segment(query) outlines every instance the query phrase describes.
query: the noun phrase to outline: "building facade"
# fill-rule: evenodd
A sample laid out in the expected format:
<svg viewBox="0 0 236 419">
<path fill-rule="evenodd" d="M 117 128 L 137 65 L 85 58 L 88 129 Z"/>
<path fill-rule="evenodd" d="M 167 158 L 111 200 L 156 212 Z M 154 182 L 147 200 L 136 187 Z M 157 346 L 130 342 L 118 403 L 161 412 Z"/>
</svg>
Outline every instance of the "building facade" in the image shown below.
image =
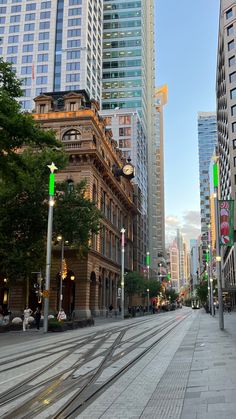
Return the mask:
<svg viewBox="0 0 236 419">
<path fill-rule="evenodd" d="M 39 93 L 54 91 L 69 91 L 83 89 L 87 91 L 90 97 L 100 101 L 101 97 L 102 53 L 102 32 L 103 0 L 84 0 L 32 1 L 23 0 L 14 2 L 10 1 L 1 2 L 0 13 L 0 56 L 12 64 L 17 74 L 23 81 L 23 91 L 24 95 L 21 99 L 23 109 L 32 111 L 34 104 L 33 100 Z"/>
<path fill-rule="evenodd" d="M 179 292 L 180 290 L 179 277 L 179 252 L 176 240 L 174 240 L 169 249 L 170 259 L 170 266 L 171 278 L 171 282 L 172 288 L 174 288 L 176 292 Z"/>
<path fill-rule="evenodd" d="M 200 193 L 200 200 L 201 222 L 201 232 L 203 247 L 203 251 L 205 255 L 208 243 L 208 233 L 209 225 L 211 221 L 210 200 L 210 185 L 209 170 L 212 158 L 215 148 L 217 141 L 217 128 L 216 113 L 208 112 L 198 112 L 198 141 L 199 163 L 199 171 Z"/>
<path fill-rule="evenodd" d="M 236 194 L 236 2 L 228 0 L 221 0 L 220 5 L 219 30 L 218 41 L 217 70 L 216 95 L 217 93 L 217 117 L 218 139 L 219 168 L 220 176 L 220 189 L 219 198 L 228 200 L 229 199 L 235 200 Z M 236 284 L 235 269 L 236 265 L 235 254 L 235 245 L 232 247 L 226 247 L 222 248 L 222 253 L 223 287 L 225 291 L 229 292 L 233 303 L 236 304 Z M 234 241 L 235 243 L 236 220 L 236 215 L 234 212 Z"/>
<path fill-rule="evenodd" d="M 133 271 L 133 220 L 137 212 L 133 200 L 133 187 L 130 181 L 122 176 L 118 178 L 113 172 L 113 165 L 121 169 L 124 164 L 121 153 L 112 137 L 111 131 L 106 129 L 105 121 L 98 114 L 98 102 L 90 101 L 85 91 L 77 92 L 65 92 L 39 95 L 35 100 L 35 111 L 32 116 L 45 129 L 52 128 L 55 132 L 57 137 L 63 144 L 65 150 L 68 154 L 70 164 L 63 170 L 59 171 L 56 175 L 56 182 L 67 181 L 72 185 L 86 179 L 86 196 L 95 202 L 103 215 L 99 234 L 93 237 L 90 244 L 90 249 L 87 254 L 78 256 L 75 250 L 65 246 L 65 262 L 67 275 L 63 282 L 63 307 L 66 312 L 76 318 L 88 318 L 92 315 L 104 314 L 107 307 L 111 304 L 116 310 L 120 302 L 119 298 L 121 259 L 120 229 L 124 227 L 126 231 L 125 240 L 125 270 Z M 60 245 L 54 245 L 52 251 L 52 263 L 50 301 L 50 312 L 54 313 L 58 310 L 59 298 L 60 261 L 61 255 Z M 11 297 L 14 302 L 14 296 L 20 289 L 16 289 L 11 292 Z M 21 300 L 21 310 L 23 305 Z"/>
<path fill-rule="evenodd" d="M 158 264 L 165 256 L 165 206 L 164 183 L 164 137 L 163 114 L 163 110 L 164 106 L 167 102 L 167 96 L 168 92 L 166 84 L 161 87 L 156 89 L 155 94 L 155 106 L 156 110 L 155 121 L 155 132 L 149 145 L 148 184 L 148 190 L 149 192 L 148 197 L 149 219 L 149 244 L 151 264 L 151 268 L 153 271 L 157 271 Z"/>
</svg>

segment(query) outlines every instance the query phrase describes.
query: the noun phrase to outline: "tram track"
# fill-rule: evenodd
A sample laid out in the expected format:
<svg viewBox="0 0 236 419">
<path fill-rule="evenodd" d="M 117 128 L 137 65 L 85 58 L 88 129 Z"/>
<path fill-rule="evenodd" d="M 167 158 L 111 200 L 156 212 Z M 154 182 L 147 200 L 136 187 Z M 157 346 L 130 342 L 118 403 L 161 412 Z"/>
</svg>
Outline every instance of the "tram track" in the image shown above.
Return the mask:
<svg viewBox="0 0 236 419">
<path fill-rule="evenodd" d="M 84 359 L 65 370 L 48 380 L 40 383 L 27 389 L 29 393 L 40 387 L 39 393 L 31 397 L 15 410 L 9 412 L 4 418 L 8 419 L 23 418 L 32 418 L 43 412 L 49 406 L 45 406 L 43 402 L 49 395 L 50 404 L 57 403 L 62 397 L 67 396 L 78 387 L 73 397 L 68 400 L 59 411 L 55 414 L 54 418 L 65 418 L 74 417 L 73 414 L 79 411 L 106 388 L 107 384 L 113 383 L 121 374 L 129 369 L 178 326 L 180 322 L 186 319 L 186 315 L 180 320 L 175 320 L 171 319 L 154 328 L 149 334 L 147 330 L 141 332 L 124 340 L 125 333 L 130 329 L 137 326 L 137 324 L 116 327 L 113 331 L 107 332 L 105 340 L 103 335 L 100 341 L 100 345 L 96 345 L 88 351 Z M 125 357 L 141 345 L 146 344 L 148 340 L 152 339 L 158 334 L 160 335 L 165 329 L 166 331 L 140 353 L 116 372 L 106 383 L 99 385 L 96 382 L 104 370 L 119 360 Z M 97 359 L 99 348 L 100 346 L 102 360 L 93 372 L 75 378 L 73 375 L 81 366 L 83 362 L 87 363 Z M 107 340 L 113 337 L 113 341 L 108 349 L 102 349 L 102 344 Z M 134 340 L 137 340 L 131 346 L 115 354 L 118 349 Z M 22 393 L 15 394 L 15 398 L 26 394 Z M 8 398 L 4 403 L 8 403 L 12 400 Z M 68 373 L 64 380 L 65 373 Z M 114 337 L 115 333 L 118 336 Z"/>
</svg>

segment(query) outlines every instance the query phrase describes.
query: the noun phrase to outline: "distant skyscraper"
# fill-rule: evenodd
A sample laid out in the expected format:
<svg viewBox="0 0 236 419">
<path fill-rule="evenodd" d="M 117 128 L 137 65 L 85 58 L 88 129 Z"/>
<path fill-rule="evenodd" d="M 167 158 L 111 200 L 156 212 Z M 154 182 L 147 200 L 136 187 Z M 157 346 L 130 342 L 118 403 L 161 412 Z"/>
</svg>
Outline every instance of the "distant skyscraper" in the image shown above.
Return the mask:
<svg viewBox="0 0 236 419">
<path fill-rule="evenodd" d="M 192 295 L 194 295 L 194 291 L 197 284 L 198 284 L 199 272 L 199 251 L 198 249 L 199 245 L 198 240 L 194 239 L 193 239 L 191 240 L 190 241 L 190 271 L 191 281 L 190 279 L 191 291 Z"/>
<path fill-rule="evenodd" d="M 165 85 L 155 90 L 155 106 L 156 110 L 155 119 L 155 128 L 154 135 L 148 144 L 149 150 L 148 157 L 149 155 L 148 168 L 148 187 L 149 195 L 148 193 L 149 221 L 149 246 L 151 258 L 151 268 L 155 271 L 158 265 L 158 257 L 164 257 L 165 253 L 165 207 L 164 184 L 164 137 L 163 133 L 164 129 L 163 124 L 163 110 L 164 106 L 167 102 L 167 95 L 168 91 L 166 85 Z"/>
<path fill-rule="evenodd" d="M 24 109 L 30 110 L 34 107 L 33 98 L 43 92 L 60 91 L 86 89 L 90 97 L 100 101 L 101 97 L 102 51 L 102 12 L 103 0 L 79 0 L 35 1 L 20 0 L 14 1 L 6 0 L 1 2 L 0 13 L 0 56 L 12 63 L 19 77 L 23 79 L 23 90 L 22 105 Z"/>
<path fill-rule="evenodd" d="M 210 221 L 210 192 L 209 169 L 210 165 L 217 141 L 217 130 L 216 113 L 210 112 L 198 112 L 198 140 L 199 162 L 200 197 L 201 221 L 201 230 L 203 245 L 203 249 L 207 250 L 206 249 L 208 236 L 208 232 Z"/>
</svg>

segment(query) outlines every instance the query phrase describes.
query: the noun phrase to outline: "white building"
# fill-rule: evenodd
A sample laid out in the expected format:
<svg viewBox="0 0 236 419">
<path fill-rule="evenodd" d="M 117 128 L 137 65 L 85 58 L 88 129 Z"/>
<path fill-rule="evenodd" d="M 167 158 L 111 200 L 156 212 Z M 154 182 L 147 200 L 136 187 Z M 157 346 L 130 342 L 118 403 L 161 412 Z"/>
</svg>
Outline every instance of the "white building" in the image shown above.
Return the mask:
<svg viewBox="0 0 236 419">
<path fill-rule="evenodd" d="M 34 107 L 33 98 L 43 92 L 66 91 L 86 89 L 90 97 L 100 101 L 101 97 L 102 51 L 102 24 L 103 0 L 64 0 L 52 1 L 2 0 L 0 10 L 0 55 L 6 60 L 12 63 L 17 75 L 23 79 L 24 93 L 22 100 L 23 109 L 30 110 Z"/>
</svg>

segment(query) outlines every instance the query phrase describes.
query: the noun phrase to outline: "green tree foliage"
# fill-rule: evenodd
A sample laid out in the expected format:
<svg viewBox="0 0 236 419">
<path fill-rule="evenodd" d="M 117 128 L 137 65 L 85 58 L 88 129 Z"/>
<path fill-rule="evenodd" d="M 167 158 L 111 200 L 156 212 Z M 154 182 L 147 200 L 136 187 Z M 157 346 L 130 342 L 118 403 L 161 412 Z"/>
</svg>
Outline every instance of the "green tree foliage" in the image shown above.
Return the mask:
<svg viewBox="0 0 236 419">
<path fill-rule="evenodd" d="M 93 235 L 98 233 L 100 225 L 101 213 L 96 207 L 95 203 L 86 198 L 85 199 L 86 186 L 86 182 L 83 181 L 78 184 L 72 185 L 66 182 L 57 184 L 58 197 L 54 213 L 54 231 L 59 234 L 75 248 L 79 249 L 88 247 L 88 241 Z"/>
<path fill-rule="evenodd" d="M 165 294 L 167 299 L 169 299 L 171 303 L 175 302 L 178 297 L 178 293 L 175 293 L 177 292 L 173 289 L 166 289 Z"/>
<path fill-rule="evenodd" d="M 208 290 L 208 286 L 207 282 L 202 282 L 202 283 L 196 286 L 196 294 L 198 298 L 199 298 L 202 304 L 205 304 L 207 302 Z"/>
<path fill-rule="evenodd" d="M 27 146 L 36 146 L 40 150 L 45 147 L 59 147 L 60 145 L 56 139 L 52 130 L 42 130 L 39 125 L 34 120 L 31 114 L 22 112 L 20 104 L 17 100 L 22 95 L 21 88 L 21 83 L 17 78 L 15 74 L 12 70 L 11 64 L 4 62 L 0 57 L 0 175 L 2 178 L 9 175 L 9 171 L 15 169 L 15 167 L 9 167 L 10 162 L 13 160 L 22 166 L 21 154 L 16 152 L 24 145 Z"/>
<path fill-rule="evenodd" d="M 146 282 L 144 277 L 141 273 L 137 272 L 128 272 L 125 276 L 125 293 L 130 296 L 140 293 L 145 291 L 146 286 Z"/>
<path fill-rule="evenodd" d="M 157 297 L 159 294 L 161 290 L 161 286 L 160 282 L 155 279 L 150 279 L 150 280 L 146 282 L 146 285 L 148 289 L 149 287 L 149 292 L 150 298 Z"/>
</svg>

